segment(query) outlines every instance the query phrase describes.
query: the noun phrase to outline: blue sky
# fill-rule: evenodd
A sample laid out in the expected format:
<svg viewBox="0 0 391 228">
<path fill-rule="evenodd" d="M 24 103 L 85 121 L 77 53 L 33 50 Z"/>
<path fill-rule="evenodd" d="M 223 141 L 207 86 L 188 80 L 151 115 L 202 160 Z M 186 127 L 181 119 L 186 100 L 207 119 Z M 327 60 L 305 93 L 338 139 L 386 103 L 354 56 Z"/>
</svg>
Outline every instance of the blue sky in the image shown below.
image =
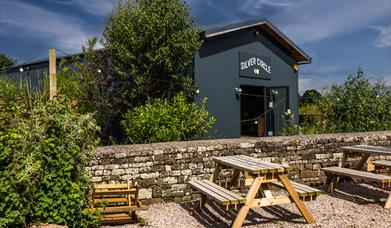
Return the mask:
<svg viewBox="0 0 391 228">
<path fill-rule="evenodd" d="M 391 0 L 235 0 L 186 0 L 192 10 L 192 14 L 200 27 L 205 28 L 260 18 L 266 18 L 275 25 L 308 54 L 312 57 L 312 64 L 300 66 L 299 84 L 301 92 L 311 88 L 321 90 L 332 83 L 339 83 L 343 81 L 346 75 L 355 73 L 358 66 L 362 67 L 365 73 L 373 80 L 383 79 L 391 85 Z M 79 52 L 84 41 L 93 36 L 100 36 L 107 16 L 119 0 L 0 0 L 0 52 L 5 54 L 21 63 L 30 58 L 44 58 L 47 53 L 47 49 L 53 47 L 72 53 Z"/>
</svg>

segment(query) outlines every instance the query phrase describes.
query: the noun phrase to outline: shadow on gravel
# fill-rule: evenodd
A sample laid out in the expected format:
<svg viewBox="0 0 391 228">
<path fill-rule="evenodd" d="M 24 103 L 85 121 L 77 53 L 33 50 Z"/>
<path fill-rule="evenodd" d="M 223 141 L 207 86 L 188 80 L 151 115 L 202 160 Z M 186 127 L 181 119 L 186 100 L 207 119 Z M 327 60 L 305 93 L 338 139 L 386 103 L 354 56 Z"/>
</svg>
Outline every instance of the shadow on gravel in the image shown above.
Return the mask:
<svg viewBox="0 0 391 228">
<path fill-rule="evenodd" d="M 326 195 L 327 195 L 355 203 L 361 205 L 374 204 L 378 204 L 384 206 L 380 199 L 386 199 L 389 193 L 379 191 L 373 188 L 366 187 L 365 184 L 347 182 L 339 183 L 335 192 L 331 193 L 327 191 L 327 188 L 322 189 Z"/>
<path fill-rule="evenodd" d="M 229 227 L 231 223 L 235 218 L 239 210 L 234 210 L 226 211 L 213 201 L 208 201 L 205 206 L 202 210 L 198 209 L 194 203 L 183 203 L 179 205 L 183 208 L 197 220 L 198 222 L 206 227 L 214 228 L 214 227 L 218 228 Z M 300 214 L 294 213 L 280 206 L 271 206 L 267 207 L 263 207 L 262 209 L 255 209 L 258 210 L 263 210 L 272 216 L 269 217 L 261 214 L 254 210 L 250 210 L 243 225 L 252 225 L 272 223 L 277 223 L 280 221 L 286 221 L 291 223 L 302 224 L 306 224 L 305 220 Z"/>
</svg>

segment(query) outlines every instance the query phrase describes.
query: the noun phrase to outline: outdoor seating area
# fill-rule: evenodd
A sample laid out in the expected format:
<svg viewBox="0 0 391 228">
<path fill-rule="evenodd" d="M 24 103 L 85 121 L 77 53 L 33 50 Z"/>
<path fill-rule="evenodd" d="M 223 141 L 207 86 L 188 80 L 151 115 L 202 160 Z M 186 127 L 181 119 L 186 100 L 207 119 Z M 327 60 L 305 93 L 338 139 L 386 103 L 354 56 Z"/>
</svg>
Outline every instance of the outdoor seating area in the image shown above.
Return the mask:
<svg viewBox="0 0 391 228">
<path fill-rule="evenodd" d="M 320 169 L 327 177 L 324 187 L 316 188 L 302 183 L 291 181 L 287 176 L 293 171 L 289 166 L 271 162 L 245 155 L 218 156 L 212 157 L 215 167 L 209 179 L 199 179 L 186 182 L 193 190 L 193 194 L 201 195 L 187 202 L 175 203 L 161 203 L 150 205 L 148 209 L 138 200 L 138 188 L 129 183 L 125 184 L 95 184 L 92 197 L 93 203 L 105 216 L 102 225 L 109 225 L 128 224 L 123 227 L 134 227 L 138 224 L 129 224 L 140 219 L 135 211 L 139 211 L 144 224 L 154 227 L 240 227 L 244 226 L 259 227 L 305 227 L 309 224 L 322 227 L 349 227 L 358 224 L 362 227 L 391 227 L 391 209 L 391 177 L 389 170 L 391 161 L 383 159 L 391 155 L 391 148 L 376 146 L 357 145 L 341 147 L 343 154 L 338 166 L 325 167 Z M 388 197 L 385 203 L 383 199 Z"/>
<path fill-rule="evenodd" d="M 232 223 L 232 227 L 241 227 L 250 209 L 255 208 L 294 203 L 297 207 L 304 218 L 310 224 L 315 222 L 313 217 L 304 204 L 302 200 L 313 200 L 322 191 L 297 183 L 293 183 L 288 179 L 287 174 L 291 171 L 289 167 L 274 163 L 264 161 L 251 157 L 243 155 L 235 155 L 237 156 L 215 157 L 213 159 L 216 164 L 216 167 L 209 181 L 208 180 L 190 181 L 189 184 L 195 189 L 201 192 L 203 196 L 200 201 L 200 209 L 204 206 L 207 198 L 212 199 L 223 205 L 226 210 L 235 209 L 239 210 L 236 217 Z M 227 186 L 228 188 L 237 184 L 240 173 L 245 178 L 244 184 L 249 187 L 248 191 L 244 197 L 216 184 L 216 182 L 222 169 L 232 169 L 233 177 Z M 285 196 L 274 196 L 269 186 L 274 184 L 283 189 L 289 194 Z"/>
<path fill-rule="evenodd" d="M 343 176 L 353 178 L 354 181 L 358 180 L 364 180 L 369 181 L 374 184 L 382 190 L 391 188 L 391 175 L 376 174 L 368 171 L 374 171 L 379 169 L 377 168 L 389 168 L 391 163 L 390 161 L 380 160 L 382 161 L 373 161 L 369 160 L 370 156 L 391 156 L 391 149 L 383 147 L 378 146 L 358 145 L 352 146 L 342 147 L 343 153 L 339 167 L 330 167 L 322 168 L 322 170 L 328 177 L 326 182 L 329 186 L 328 191 L 333 192 L 337 186 L 340 178 Z M 361 158 L 356 165 L 352 168 L 345 168 L 347 161 L 349 157 L 359 157 Z M 383 208 L 391 208 L 391 193 L 390 193 L 386 202 Z M 361 171 L 366 163 L 367 169 L 366 171 Z"/>
</svg>

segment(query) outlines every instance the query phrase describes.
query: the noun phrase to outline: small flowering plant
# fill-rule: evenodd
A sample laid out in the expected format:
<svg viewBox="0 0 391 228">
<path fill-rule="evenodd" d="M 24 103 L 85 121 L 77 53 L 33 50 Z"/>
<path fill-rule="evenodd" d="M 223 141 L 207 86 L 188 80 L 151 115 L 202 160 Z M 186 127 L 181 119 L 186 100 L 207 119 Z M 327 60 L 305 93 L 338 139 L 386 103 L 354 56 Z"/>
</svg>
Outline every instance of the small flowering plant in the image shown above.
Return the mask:
<svg viewBox="0 0 391 228">
<path fill-rule="evenodd" d="M 296 123 L 294 114 L 292 113 L 290 109 L 287 109 L 283 116 L 284 122 L 284 126 L 282 131 L 282 135 L 295 135 L 299 134 L 299 127 Z"/>
</svg>

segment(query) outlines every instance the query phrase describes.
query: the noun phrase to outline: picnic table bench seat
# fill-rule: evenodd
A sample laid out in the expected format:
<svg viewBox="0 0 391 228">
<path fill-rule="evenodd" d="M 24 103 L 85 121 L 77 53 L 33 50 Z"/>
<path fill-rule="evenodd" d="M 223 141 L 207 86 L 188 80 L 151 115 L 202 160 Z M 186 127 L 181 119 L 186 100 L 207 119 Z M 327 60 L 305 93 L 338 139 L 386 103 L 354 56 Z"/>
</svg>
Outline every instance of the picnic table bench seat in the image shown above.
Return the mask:
<svg viewBox="0 0 391 228">
<path fill-rule="evenodd" d="M 200 192 L 208 198 L 211 198 L 222 205 L 226 206 L 227 210 L 229 209 L 229 206 L 234 206 L 236 209 L 238 204 L 244 204 L 246 200 L 244 197 L 238 194 L 228 190 L 210 181 L 206 180 L 197 180 L 193 181 L 189 181 L 188 184 L 192 187 Z"/>
<path fill-rule="evenodd" d="M 372 161 L 372 163 L 374 166 L 386 168 L 391 168 L 391 161 L 389 160 L 380 160 L 376 161 Z"/>
<path fill-rule="evenodd" d="M 381 185 L 382 188 L 387 187 L 391 187 L 391 176 L 384 175 L 378 174 L 362 171 L 346 168 L 338 167 L 325 167 L 327 168 L 322 168 L 326 175 L 343 176 L 347 176 L 355 178 L 371 180 L 377 182 Z"/>
<path fill-rule="evenodd" d="M 321 190 L 311 187 L 307 185 L 296 182 L 291 181 L 292 184 L 299 196 L 304 201 L 310 201 L 315 200 L 317 196 L 319 196 L 322 192 Z M 284 187 L 282 183 L 280 182 L 275 182 L 271 184 L 283 189 L 284 189 Z"/>
<path fill-rule="evenodd" d="M 104 216 L 103 221 L 100 222 L 103 224 L 120 224 L 132 222 L 139 220 L 135 212 L 138 211 L 147 209 L 147 207 L 141 204 L 141 203 L 138 199 L 139 187 L 131 187 L 131 184 L 129 182 L 124 184 L 95 184 L 93 188 L 92 197 L 92 201 L 91 203 L 93 207 L 92 209 L 98 209 Z"/>
</svg>

